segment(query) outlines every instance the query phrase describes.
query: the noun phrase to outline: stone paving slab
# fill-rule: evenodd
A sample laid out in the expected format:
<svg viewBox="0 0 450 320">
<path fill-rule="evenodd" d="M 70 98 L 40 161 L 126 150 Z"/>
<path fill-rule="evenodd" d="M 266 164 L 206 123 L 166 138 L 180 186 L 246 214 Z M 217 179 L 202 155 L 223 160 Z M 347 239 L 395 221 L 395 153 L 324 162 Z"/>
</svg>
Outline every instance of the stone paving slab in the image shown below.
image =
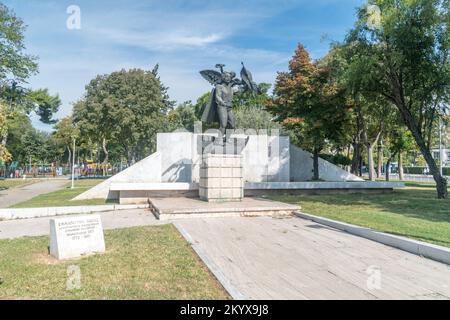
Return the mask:
<svg viewBox="0 0 450 320">
<path fill-rule="evenodd" d="M 298 206 L 261 198 L 243 198 L 242 201 L 230 202 L 209 202 L 203 201 L 198 198 L 178 197 L 180 198 L 149 198 L 150 206 L 156 216 L 161 220 L 185 218 L 212 217 L 225 217 L 248 216 L 282 216 L 291 215 L 301 208 Z"/>
<path fill-rule="evenodd" d="M 65 179 L 49 179 L 45 180 L 20 187 L 7 189 L 0 192 L 0 208 L 7 208 L 14 205 L 31 199 L 39 195 L 56 191 L 62 188 L 66 185 L 68 185 L 69 181 Z"/>
<path fill-rule="evenodd" d="M 390 247 L 313 222 L 297 217 L 277 219 L 266 217 L 251 218 L 237 217 L 235 218 L 208 218 L 179 220 L 174 223 L 199 255 L 234 298 L 261 299 L 450 299 L 450 266 Z"/>
</svg>

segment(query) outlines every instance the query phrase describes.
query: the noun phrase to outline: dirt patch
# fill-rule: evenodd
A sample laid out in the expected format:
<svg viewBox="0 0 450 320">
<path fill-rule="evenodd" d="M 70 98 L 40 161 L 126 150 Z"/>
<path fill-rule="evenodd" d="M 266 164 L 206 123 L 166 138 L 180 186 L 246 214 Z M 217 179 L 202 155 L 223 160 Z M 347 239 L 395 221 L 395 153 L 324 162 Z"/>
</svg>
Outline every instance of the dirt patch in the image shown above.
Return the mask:
<svg viewBox="0 0 450 320">
<path fill-rule="evenodd" d="M 59 260 L 47 253 L 34 253 L 32 256 L 34 261 L 35 261 L 40 264 L 51 265 L 60 264 L 66 262 L 63 260 Z"/>
<path fill-rule="evenodd" d="M 110 253 L 114 251 L 114 249 L 108 249 L 103 253 L 95 253 L 89 254 L 74 258 L 69 259 L 59 260 L 52 256 L 48 253 L 43 253 L 41 252 L 32 254 L 33 261 L 34 261 L 40 264 L 51 265 L 63 264 L 69 262 L 77 261 L 90 257 L 97 255 L 109 254 Z"/>
</svg>

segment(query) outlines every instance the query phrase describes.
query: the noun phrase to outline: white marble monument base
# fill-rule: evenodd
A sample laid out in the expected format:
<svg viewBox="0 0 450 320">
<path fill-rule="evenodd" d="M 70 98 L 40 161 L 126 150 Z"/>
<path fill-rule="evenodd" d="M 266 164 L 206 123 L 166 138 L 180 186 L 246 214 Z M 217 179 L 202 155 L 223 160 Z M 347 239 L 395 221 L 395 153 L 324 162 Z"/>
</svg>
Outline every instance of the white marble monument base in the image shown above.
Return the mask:
<svg viewBox="0 0 450 320">
<path fill-rule="evenodd" d="M 242 161 L 242 155 L 222 154 L 207 154 L 204 155 L 200 169 L 199 195 L 201 200 L 212 202 L 242 201 L 244 194 L 244 187 Z"/>
</svg>

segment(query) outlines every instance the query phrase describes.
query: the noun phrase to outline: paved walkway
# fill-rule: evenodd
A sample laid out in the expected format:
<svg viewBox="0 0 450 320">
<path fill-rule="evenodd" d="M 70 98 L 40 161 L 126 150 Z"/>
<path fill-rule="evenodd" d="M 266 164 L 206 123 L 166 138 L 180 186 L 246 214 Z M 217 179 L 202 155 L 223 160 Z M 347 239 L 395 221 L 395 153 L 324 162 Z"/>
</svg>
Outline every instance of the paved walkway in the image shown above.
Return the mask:
<svg viewBox="0 0 450 320">
<path fill-rule="evenodd" d="M 276 219 L 265 217 L 258 218 L 211 218 L 179 220 L 175 224 L 214 273 L 235 298 L 262 299 L 450 299 L 450 266 L 424 258 L 384 245 L 299 218 Z"/>
<path fill-rule="evenodd" d="M 130 210 L 125 210 L 99 213 L 102 219 L 103 229 L 114 229 L 132 227 L 136 226 L 155 225 L 164 223 L 156 219 L 152 213 L 148 210 L 140 209 L 134 209 Z M 57 217 L 44 217 L 40 218 L 16 220 L 0 221 L 0 239 L 16 238 L 26 236 L 38 236 L 49 235 L 49 220 L 53 218 L 60 218 L 61 216 Z"/>
<path fill-rule="evenodd" d="M 278 219 L 267 217 L 251 218 L 238 217 L 178 219 L 174 223 L 214 274 L 235 298 L 262 299 L 450 299 L 450 266 L 443 264 L 309 221 L 297 217 Z M 112 229 L 146 225 L 155 225 L 167 223 L 156 219 L 147 208 L 101 213 L 104 229 Z M 4 221 L 0 221 L 0 238 L 12 238 L 26 236 L 48 235 L 50 217 L 33 219 Z"/>
<path fill-rule="evenodd" d="M 20 187 L 7 189 L 0 192 L 0 208 L 7 208 L 18 203 L 26 201 L 31 199 L 41 194 L 52 192 L 58 190 L 62 188 L 70 182 L 68 180 L 60 179 L 49 179 L 45 180 Z"/>
</svg>

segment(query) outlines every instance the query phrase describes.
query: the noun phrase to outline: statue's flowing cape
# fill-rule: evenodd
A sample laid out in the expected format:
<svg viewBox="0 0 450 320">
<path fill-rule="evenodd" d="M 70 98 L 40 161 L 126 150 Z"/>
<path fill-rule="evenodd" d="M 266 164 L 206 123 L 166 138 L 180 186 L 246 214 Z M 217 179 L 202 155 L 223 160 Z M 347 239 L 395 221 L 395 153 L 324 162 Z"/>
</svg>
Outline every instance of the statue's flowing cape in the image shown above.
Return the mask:
<svg viewBox="0 0 450 320">
<path fill-rule="evenodd" d="M 219 119 L 217 111 L 217 105 L 215 97 L 215 92 L 216 88 L 212 89 L 210 97 L 208 102 L 204 107 L 202 113 L 202 121 L 208 123 L 219 122 Z"/>
</svg>

